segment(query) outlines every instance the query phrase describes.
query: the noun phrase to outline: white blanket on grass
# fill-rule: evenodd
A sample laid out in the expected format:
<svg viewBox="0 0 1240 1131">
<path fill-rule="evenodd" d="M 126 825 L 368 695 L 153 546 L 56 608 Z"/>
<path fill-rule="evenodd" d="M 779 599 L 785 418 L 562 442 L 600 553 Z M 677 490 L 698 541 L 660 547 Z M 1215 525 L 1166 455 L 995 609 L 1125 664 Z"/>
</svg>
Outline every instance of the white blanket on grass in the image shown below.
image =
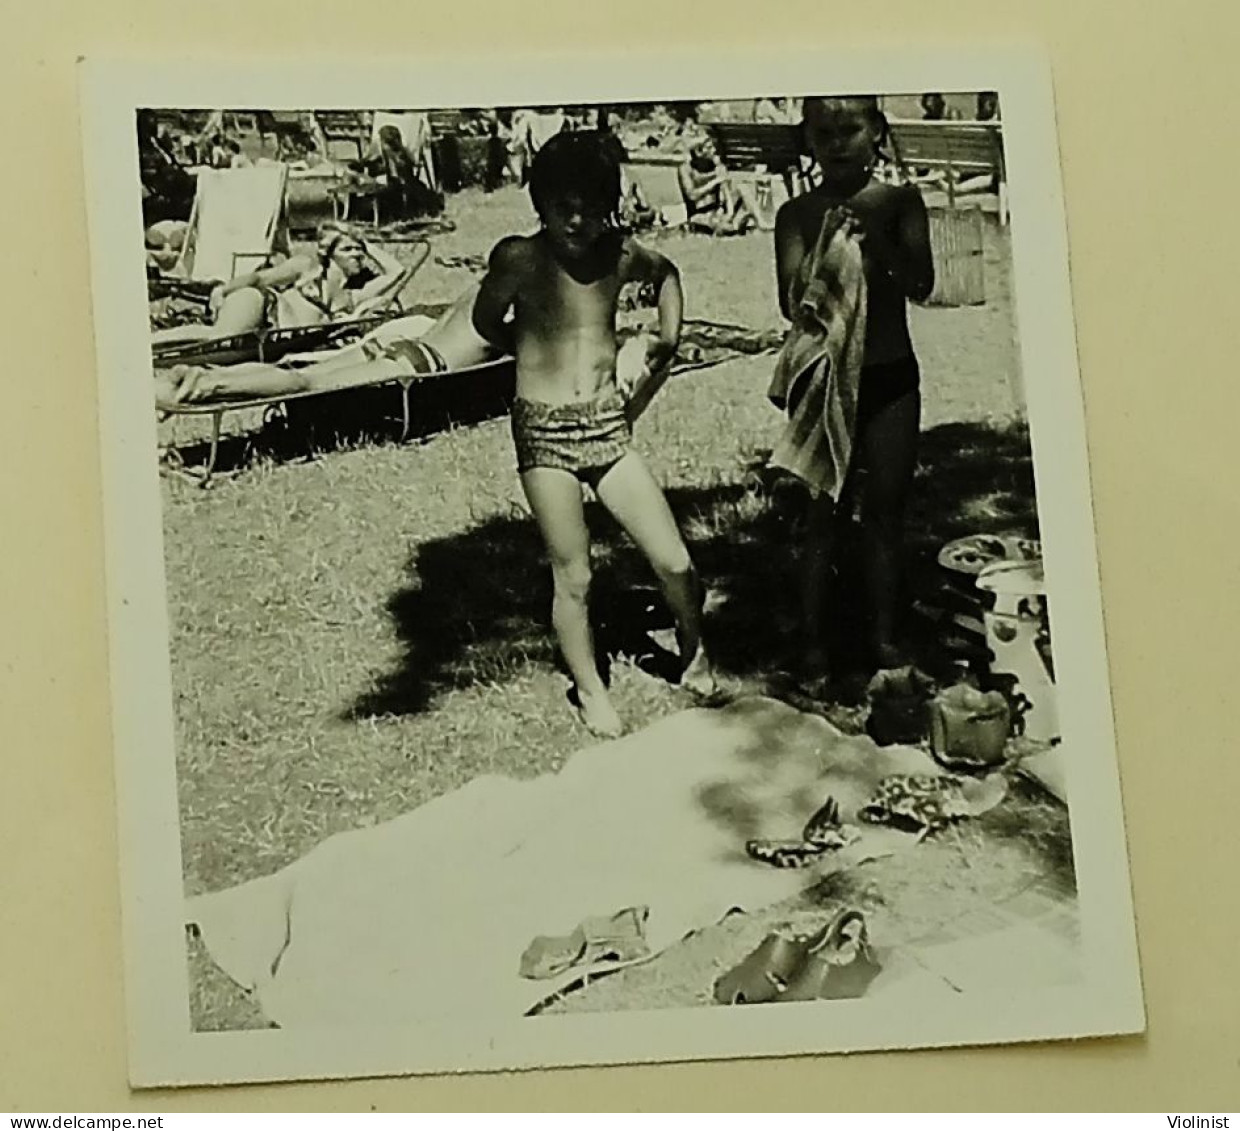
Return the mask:
<svg viewBox="0 0 1240 1131">
<path fill-rule="evenodd" d="M 567 934 L 584 918 L 638 905 L 648 907 L 647 940 L 654 954 L 735 909 L 755 910 L 789 897 L 823 874 L 822 867 L 841 868 L 909 846 L 912 836 L 864 825 L 861 840 L 819 869 L 780 871 L 749 860 L 743 844 L 750 837 L 796 837 L 808 816 L 832 794 L 849 822 L 884 774 L 930 770 L 928 755 L 906 747 L 877 748 L 869 739 L 844 737 L 825 720 L 768 699 L 749 698 L 720 709 L 692 709 L 573 756 L 559 773 L 525 781 L 488 775 L 386 824 L 332 837 L 298 861 L 272 876 L 188 901 L 186 921 L 197 925 L 212 957 L 237 983 L 254 990 L 266 1015 L 281 1027 L 428 1022 L 443 1018 L 508 1019 L 518 1017 L 582 975 L 580 967 L 552 980 L 529 980 L 519 975 L 520 955 L 535 936 Z"/>
</svg>

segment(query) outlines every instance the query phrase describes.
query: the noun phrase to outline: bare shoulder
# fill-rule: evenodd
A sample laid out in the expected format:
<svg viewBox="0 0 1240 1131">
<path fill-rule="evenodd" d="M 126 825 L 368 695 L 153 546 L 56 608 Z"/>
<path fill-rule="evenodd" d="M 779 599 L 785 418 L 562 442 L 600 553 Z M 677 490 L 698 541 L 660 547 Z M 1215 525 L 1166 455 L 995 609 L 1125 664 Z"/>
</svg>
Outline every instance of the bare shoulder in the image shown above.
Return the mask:
<svg viewBox="0 0 1240 1131">
<path fill-rule="evenodd" d="M 806 193 L 790 199 L 781 206 L 776 215 L 775 232 L 777 240 L 785 240 L 798 235 L 804 241 L 812 240 L 820 228 L 829 205 L 825 199 L 814 193 Z"/>
<path fill-rule="evenodd" d="M 535 237 L 514 235 L 502 238 L 494 245 L 489 258 L 488 267 L 491 272 L 506 274 L 520 274 L 536 263 L 539 254 Z"/>
<path fill-rule="evenodd" d="M 892 184 L 876 181 L 866 188 L 860 196 L 868 197 L 872 207 L 881 211 L 903 214 L 913 211 L 924 211 L 925 207 L 923 198 L 919 188 L 913 184 Z"/>
<path fill-rule="evenodd" d="M 783 229 L 802 227 L 815 211 L 822 211 L 813 197 L 809 193 L 787 199 L 778 209 L 776 215 L 776 226 Z"/>
<path fill-rule="evenodd" d="M 925 203 L 920 188 L 914 184 L 907 184 L 888 186 L 901 211 L 925 211 Z"/>
</svg>

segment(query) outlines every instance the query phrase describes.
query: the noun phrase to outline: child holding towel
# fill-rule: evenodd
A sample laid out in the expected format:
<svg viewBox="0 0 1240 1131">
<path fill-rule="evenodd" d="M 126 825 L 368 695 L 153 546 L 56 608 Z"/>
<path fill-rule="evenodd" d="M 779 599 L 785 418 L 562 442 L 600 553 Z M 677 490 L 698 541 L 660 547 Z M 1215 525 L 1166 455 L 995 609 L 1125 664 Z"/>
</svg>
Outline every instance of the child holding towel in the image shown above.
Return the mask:
<svg viewBox="0 0 1240 1131">
<path fill-rule="evenodd" d="M 793 473 L 809 487 L 810 501 L 800 567 L 803 626 L 800 659 L 802 683 L 812 694 L 822 691 L 830 670 L 823 638 L 829 579 L 833 571 L 836 515 L 844 484 L 861 468 L 866 473 L 862 517 L 869 656 L 875 668 L 897 667 L 902 661 L 896 643 L 896 616 L 903 517 L 916 463 L 920 420 L 920 374 L 908 327 L 907 302 L 926 300 L 935 285 L 927 212 L 917 187 L 887 185 L 873 176 L 888 129 L 876 97 L 806 98 L 801 115 L 806 144 L 822 174 L 819 186 L 781 206 L 775 225 L 777 283 L 781 311 L 792 324 L 778 359 L 769 396 L 790 418 L 772 456 L 772 465 Z"/>
</svg>

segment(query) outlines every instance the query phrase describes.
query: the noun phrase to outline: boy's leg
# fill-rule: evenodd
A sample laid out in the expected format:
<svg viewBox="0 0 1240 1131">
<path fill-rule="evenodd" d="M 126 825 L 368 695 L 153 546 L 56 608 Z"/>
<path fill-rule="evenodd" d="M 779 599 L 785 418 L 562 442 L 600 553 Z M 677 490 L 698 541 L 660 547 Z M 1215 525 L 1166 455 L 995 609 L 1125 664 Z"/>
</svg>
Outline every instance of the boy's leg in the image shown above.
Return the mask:
<svg viewBox="0 0 1240 1131">
<path fill-rule="evenodd" d="M 862 512 L 862 543 L 871 622 L 870 642 L 876 662 L 882 667 L 900 666 L 902 658 L 896 645 L 896 613 L 900 584 L 900 565 L 905 508 L 915 472 L 920 424 L 920 394 L 914 389 L 892 400 L 874 413 L 860 437 L 860 454 L 866 470 L 866 484 Z"/>
<path fill-rule="evenodd" d="M 622 731 L 621 721 L 610 701 L 596 664 L 593 636 L 589 620 L 588 599 L 590 578 L 589 537 L 585 522 L 581 488 L 576 478 L 566 471 L 550 468 L 532 468 L 521 475 L 522 485 L 545 542 L 552 566 L 554 587 L 552 622 L 561 651 L 577 688 L 583 721 L 592 732 L 604 737 L 617 737 Z"/>
<path fill-rule="evenodd" d="M 650 562 L 661 584 L 677 625 L 677 636 L 683 665 L 681 683 L 692 691 L 707 695 L 715 689 L 714 677 L 701 642 L 701 617 L 703 597 L 699 580 L 671 511 L 661 489 L 636 453 L 629 452 L 601 478 L 597 486 L 598 497 L 637 545 Z"/>
</svg>

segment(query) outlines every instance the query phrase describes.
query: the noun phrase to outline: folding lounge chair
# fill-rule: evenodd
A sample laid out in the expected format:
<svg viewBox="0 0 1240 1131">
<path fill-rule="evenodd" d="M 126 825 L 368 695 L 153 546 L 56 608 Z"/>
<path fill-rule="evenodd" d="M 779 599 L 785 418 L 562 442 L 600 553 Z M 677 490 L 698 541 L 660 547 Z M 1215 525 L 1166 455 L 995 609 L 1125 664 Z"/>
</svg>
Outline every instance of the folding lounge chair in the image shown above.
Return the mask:
<svg viewBox="0 0 1240 1131">
<path fill-rule="evenodd" d="M 413 385 L 428 381 L 453 381 L 469 378 L 503 390 L 512 386 L 515 380 L 514 361 L 509 357 L 501 357 L 441 374 L 431 374 L 424 376 L 388 375 L 375 379 L 335 383 L 311 390 L 285 393 L 265 397 L 231 400 L 219 400 L 160 407 L 161 411 L 173 415 L 203 416 L 210 415 L 212 422 L 209 452 L 205 468 L 191 475 L 202 488 L 209 488 L 214 475 L 223 420 L 228 413 L 250 409 L 282 406 L 290 402 L 357 389 L 398 385 L 401 392 L 402 421 L 400 438 L 401 442 L 407 439 L 412 425 L 410 398 Z"/>
<path fill-rule="evenodd" d="M 228 281 L 241 272 L 266 265 L 280 245 L 287 248 L 287 216 L 286 193 L 288 169 L 283 163 L 242 168 L 200 171 L 186 239 L 174 275 L 193 282 Z"/>
<path fill-rule="evenodd" d="M 282 328 L 265 328 L 224 338 L 168 342 L 152 347 L 152 361 L 155 368 L 168 368 L 178 364 L 223 365 L 254 361 L 277 362 L 288 353 L 309 351 L 345 344 L 393 317 L 403 309 L 402 294 L 420 265 L 402 270 L 393 280 L 388 289 L 386 299 L 372 306 L 368 315 L 324 323 Z"/>
<path fill-rule="evenodd" d="M 680 158 L 635 158 L 624 164 L 622 174 L 626 182 L 636 186 L 647 204 L 657 212 L 663 223 L 670 227 L 679 227 L 688 222 L 688 210 L 679 179 Z"/>
<path fill-rule="evenodd" d="M 406 112 L 376 111 L 373 117 L 371 144 L 377 145 L 380 130 L 386 126 L 395 126 L 401 134 L 402 140 L 414 160 L 415 170 L 430 188 L 438 189 L 434 166 L 431 143 L 432 137 L 432 127 L 427 114 L 413 111 Z"/>
</svg>

